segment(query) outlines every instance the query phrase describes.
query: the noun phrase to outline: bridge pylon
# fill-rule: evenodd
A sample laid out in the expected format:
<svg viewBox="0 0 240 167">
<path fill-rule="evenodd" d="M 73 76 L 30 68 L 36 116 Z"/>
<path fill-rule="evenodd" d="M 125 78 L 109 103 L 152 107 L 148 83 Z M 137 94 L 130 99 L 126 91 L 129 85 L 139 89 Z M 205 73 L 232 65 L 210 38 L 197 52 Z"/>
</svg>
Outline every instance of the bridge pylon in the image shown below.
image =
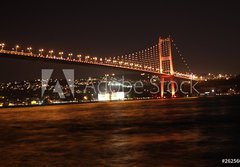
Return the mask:
<svg viewBox="0 0 240 167">
<path fill-rule="evenodd" d="M 166 38 L 163 38 L 159 37 L 159 44 L 158 42 L 159 48 L 159 65 L 160 69 L 159 70 L 162 75 L 160 77 L 160 82 L 161 94 L 161 98 L 164 98 L 164 84 L 165 78 L 169 78 L 171 85 L 171 93 L 172 97 L 175 97 L 175 86 L 173 80 L 174 71 L 173 66 L 172 52 L 171 45 L 171 40 L 170 36 Z"/>
</svg>

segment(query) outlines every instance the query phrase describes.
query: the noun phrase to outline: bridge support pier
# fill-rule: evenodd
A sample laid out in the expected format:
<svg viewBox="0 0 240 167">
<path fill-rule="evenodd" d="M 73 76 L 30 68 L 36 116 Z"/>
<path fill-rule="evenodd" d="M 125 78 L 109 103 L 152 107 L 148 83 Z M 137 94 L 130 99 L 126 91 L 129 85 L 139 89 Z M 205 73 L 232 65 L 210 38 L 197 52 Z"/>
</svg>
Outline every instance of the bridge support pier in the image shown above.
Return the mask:
<svg viewBox="0 0 240 167">
<path fill-rule="evenodd" d="M 175 84 L 172 78 L 171 81 L 171 94 L 174 99 L 175 96 Z"/>
<path fill-rule="evenodd" d="M 161 77 L 160 82 L 161 93 L 160 97 L 163 98 L 164 98 L 164 77 Z"/>
<path fill-rule="evenodd" d="M 168 81 L 169 79 L 168 86 L 168 92 L 171 93 L 172 98 L 176 97 L 175 94 L 176 92 L 175 87 L 175 83 L 172 77 L 171 78 L 167 77 L 166 77 Z M 160 91 L 161 89 L 160 97 L 163 98 L 164 98 L 164 91 L 165 93 L 164 89 L 165 77 L 161 76 L 163 77 L 160 77 Z M 169 90 L 170 88 L 171 86 L 171 90 Z M 169 85 L 170 83 L 171 85 L 172 86 Z"/>
</svg>

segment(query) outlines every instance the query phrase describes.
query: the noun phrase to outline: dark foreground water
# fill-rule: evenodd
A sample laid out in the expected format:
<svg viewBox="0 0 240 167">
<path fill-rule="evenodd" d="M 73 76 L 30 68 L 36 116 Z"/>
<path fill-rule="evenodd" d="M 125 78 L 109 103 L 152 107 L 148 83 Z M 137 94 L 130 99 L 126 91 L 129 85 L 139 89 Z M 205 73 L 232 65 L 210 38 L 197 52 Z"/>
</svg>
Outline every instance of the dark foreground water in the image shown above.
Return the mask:
<svg viewBox="0 0 240 167">
<path fill-rule="evenodd" d="M 219 98 L 160 100 L 138 101 L 85 104 L 38 107 L 0 109 L 0 166 L 11 167 L 16 166 L 31 167 L 64 167 L 68 166 L 72 167 L 79 166 L 121 166 L 125 167 L 160 166 L 168 167 L 183 166 L 221 166 L 222 162 L 221 158 L 240 158 L 240 97 L 221 97 Z"/>
</svg>

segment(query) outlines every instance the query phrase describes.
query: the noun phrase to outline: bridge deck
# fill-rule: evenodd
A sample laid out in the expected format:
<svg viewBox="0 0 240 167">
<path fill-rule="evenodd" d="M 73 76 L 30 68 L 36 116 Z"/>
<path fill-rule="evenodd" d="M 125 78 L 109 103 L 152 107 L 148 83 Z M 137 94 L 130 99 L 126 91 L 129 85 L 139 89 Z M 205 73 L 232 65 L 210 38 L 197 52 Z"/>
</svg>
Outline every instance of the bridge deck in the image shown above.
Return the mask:
<svg viewBox="0 0 240 167">
<path fill-rule="evenodd" d="M 178 73 L 174 73 L 174 75 L 167 74 L 165 73 L 161 73 L 157 71 L 151 70 L 146 70 L 141 68 L 135 67 L 131 67 L 123 66 L 116 64 L 105 63 L 101 62 L 93 61 L 83 61 L 75 59 L 66 58 L 58 57 L 53 56 L 53 57 L 41 55 L 39 54 L 28 53 L 12 51 L 4 50 L 0 50 L 0 54 L 4 54 L 10 56 L 18 56 L 18 58 L 23 58 L 40 59 L 52 61 L 59 61 L 68 63 L 81 64 L 86 64 L 100 66 L 107 67 L 118 68 L 122 69 L 129 70 L 146 73 L 150 73 L 155 75 L 167 77 L 175 77 L 188 80 L 193 79 L 191 75 L 189 75 Z"/>
</svg>

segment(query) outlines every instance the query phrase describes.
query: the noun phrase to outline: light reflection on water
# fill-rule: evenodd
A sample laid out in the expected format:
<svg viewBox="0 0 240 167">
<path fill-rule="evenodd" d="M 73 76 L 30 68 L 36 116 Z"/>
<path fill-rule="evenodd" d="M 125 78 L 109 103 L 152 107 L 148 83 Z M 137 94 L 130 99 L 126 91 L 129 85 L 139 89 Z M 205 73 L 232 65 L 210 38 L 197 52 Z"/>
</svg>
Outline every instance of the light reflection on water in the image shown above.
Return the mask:
<svg viewBox="0 0 240 167">
<path fill-rule="evenodd" d="M 22 108 L 9 108 L 0 110 L 0 161 L 3 166 L 132 166 L 184 166 L 188 165 L 197 166 L 221 166 L 221 158 L 240 158 L 235 156 L 239 153 L 240 128 L 239 124 L 240 108 L 238 104 L 240 97 L 223 97 L 225 98 L 184 99 L 117 102 L 53 106 Z"/>
</svg>

